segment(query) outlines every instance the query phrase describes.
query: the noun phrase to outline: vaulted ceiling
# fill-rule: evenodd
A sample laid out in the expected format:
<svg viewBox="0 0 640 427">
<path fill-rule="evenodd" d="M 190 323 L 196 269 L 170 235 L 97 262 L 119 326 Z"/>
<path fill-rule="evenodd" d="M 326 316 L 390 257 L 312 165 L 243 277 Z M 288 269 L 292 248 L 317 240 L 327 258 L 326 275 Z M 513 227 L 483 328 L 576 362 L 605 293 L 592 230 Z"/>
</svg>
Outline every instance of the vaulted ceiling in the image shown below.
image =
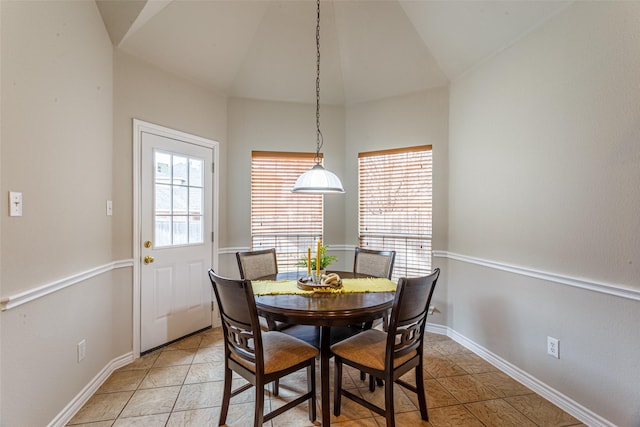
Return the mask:
<svg viewBox="0 0 640 427">
<path fill-rule="evenodd" d="M 404 0 L 321 0 L 321 99 L 323 103 L 348 104 L 394 96 L 446 85 L 494 54 L 506 48 L 568 5 L 571 1 L 514 0 L 510 1 Z M 309 0 L 95 0 L 114 46 L 127 53 L 227 96 L 295 102 L 315 102 L 316 49 L 315 44 L 316 2 Z"/>
</svg>

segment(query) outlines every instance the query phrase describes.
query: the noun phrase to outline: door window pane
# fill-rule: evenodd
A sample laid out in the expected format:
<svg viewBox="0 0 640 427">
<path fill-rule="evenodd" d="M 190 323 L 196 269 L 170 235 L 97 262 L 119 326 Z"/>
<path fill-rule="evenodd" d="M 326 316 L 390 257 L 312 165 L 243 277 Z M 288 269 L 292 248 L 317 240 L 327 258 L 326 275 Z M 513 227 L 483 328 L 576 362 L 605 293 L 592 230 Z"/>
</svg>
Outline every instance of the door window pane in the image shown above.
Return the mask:
<svg viewBox="0 0 640 427">
<path fill-rule="evenodd" d="M 203 195 L 203 188 L 189 188 L 189 216 L 195 215 L 197 216 L 202 215 Z"/>
<path fill-rule="evenodd" d="M 202 187 L 203 180 L 203 176 L 202 172 L 203 164 L 202 160 L 196 159 L 189 159 L 189 187 Z"/>
<path fill-rule="evenodd" d="M 189 241 L 192 243 L 202 243 L 203 234 L 202 221 L 202 216 L 189 216 Z"/>
<path fill-rule="evenodd" d="M 185 157 L 173 155 L 173 185 L 187 185 L 188 181 L 187 158 Z"/>
<path fill-rule="evenodd" d="M 187 216 L 173 216 L 173 245 L 183 245 L 188 243 Z"/>
<path fill-rule="evenodd" d="M 167 153 L 155 152 L 155 178 L 156 182 L 163 182 L 170 183 L 171 175 L 171 156 Z"/>
<path fill-rule="evenodd" d="M 171 214 L 172 210 L 171 211 L 172 206 L 171 199 L 172 201 L 171 192 L 171 186 L 162 184 L 156 184 L 155 189 L 155 209 L 156 215 L 166 215 Z"/>
<path fill-rule="evenodd" d="M 171 216 L 161 216 L 159 215 L 155 217 L 155 244 L 157 247 L 170 246 L 172 241 L 171 236 Z"/>
<path fill-rule="evenodd" d="M 173 186 L 173 213 L 177 215 L 184 215 L 187 213 L 188 193 L 187 187 L 179 186 Z"/>
</svg>

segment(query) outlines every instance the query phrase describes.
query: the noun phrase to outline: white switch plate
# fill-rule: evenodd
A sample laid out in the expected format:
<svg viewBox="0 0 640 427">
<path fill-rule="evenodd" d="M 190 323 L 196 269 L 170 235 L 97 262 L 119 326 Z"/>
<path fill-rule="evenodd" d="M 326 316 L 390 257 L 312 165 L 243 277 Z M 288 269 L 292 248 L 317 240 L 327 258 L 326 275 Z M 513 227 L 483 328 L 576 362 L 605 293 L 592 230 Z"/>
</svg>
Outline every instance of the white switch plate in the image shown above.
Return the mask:
<svg viewBox="0 0 640 427">
<path fill-rule="evenodd" d="M 86 356 L 86 340 L 84 339 L 77 344 L 77 361 L 79 362 L 83 360 Z"/>
<path fill-rule="evenodd" d="M 108 216 L 112 216 L 112 202 L 111 200 L 107 200 L 106 203 L 106 215 Z"/>
<path fill-rule="evenodd" d="M 15 192 L 9 191 L 9 216 L 22 216 L 23 205 L 22 202 L 22 192 Z"/>
</svg>

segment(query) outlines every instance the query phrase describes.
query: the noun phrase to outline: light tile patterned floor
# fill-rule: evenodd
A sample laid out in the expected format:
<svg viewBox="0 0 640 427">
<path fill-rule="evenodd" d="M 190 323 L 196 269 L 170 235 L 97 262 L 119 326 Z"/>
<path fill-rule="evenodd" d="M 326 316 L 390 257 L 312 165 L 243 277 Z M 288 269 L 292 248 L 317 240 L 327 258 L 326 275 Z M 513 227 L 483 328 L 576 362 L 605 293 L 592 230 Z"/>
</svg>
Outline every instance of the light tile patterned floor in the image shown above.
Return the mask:
<svg viewBox="0 0 640 427">
<path fill-rule="evenodd" d="M 224 358 L 221 329 L 212 329 L 181 340 L 171 345 L 148 354 L 113 373 L 109 378 L 73 418 L 69 424 L 75 426 L 131 426 L 144 427 L 167 426 L 218 426 L 222 393 Z M 430 422 L 421 421 L 415 395 L 396 385 L 395 392 L 396 426 L 546 426 L 575 426 L 583 424 L 500 371 L 448 337 L 428 333 L 425 342 L 425 384 Z M 385 425 L 384 419 L 347 399 L 343 399 L 342 413 L 338 418 L 332 415 L 331 424 L 341 427 L 376 427 Z M 246 427 L 252 424 L 255 392 L 251 389 L 232 399 L 228 417 L 228 427 Z M 306 375 L 303 371 L 282 379 L 278 398 L 267 393 L 265 411 L 278 407 L 306 388 Z M 271 427 L 301 427 L 317 425 L 308 421 L 307 404 L 302 404 L 264 424 Z M 369 392 L 366 383 L 360 380 L 359 372 L 345 368 L 343 387 L 353 389 L 364 397 L 382 406 L 384 398 L 382 388 L 378 387 L 374 393 Z M 237 378 L 235 382 L 239 385 L 244 380 Z"/>
</svg>

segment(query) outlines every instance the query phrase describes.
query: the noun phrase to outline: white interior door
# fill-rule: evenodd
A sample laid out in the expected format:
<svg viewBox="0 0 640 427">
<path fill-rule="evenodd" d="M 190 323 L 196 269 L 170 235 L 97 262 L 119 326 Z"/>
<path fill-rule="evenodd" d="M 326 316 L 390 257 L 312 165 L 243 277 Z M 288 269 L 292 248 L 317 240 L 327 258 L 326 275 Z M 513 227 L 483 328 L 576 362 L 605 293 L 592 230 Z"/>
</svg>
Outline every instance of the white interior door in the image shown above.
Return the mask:
<svg viewBox="0 0 640 427">
<path fill-rule="evenodd" d="M 140 319 L 141 323 L 140 336 L 141 351 L 146 351 L 211 325 L 212 321 L 212 289 L 207 273 L 212 261 L 213 148 L 145 131 L 141 133 L 140 198 Z"/>
</svg>

